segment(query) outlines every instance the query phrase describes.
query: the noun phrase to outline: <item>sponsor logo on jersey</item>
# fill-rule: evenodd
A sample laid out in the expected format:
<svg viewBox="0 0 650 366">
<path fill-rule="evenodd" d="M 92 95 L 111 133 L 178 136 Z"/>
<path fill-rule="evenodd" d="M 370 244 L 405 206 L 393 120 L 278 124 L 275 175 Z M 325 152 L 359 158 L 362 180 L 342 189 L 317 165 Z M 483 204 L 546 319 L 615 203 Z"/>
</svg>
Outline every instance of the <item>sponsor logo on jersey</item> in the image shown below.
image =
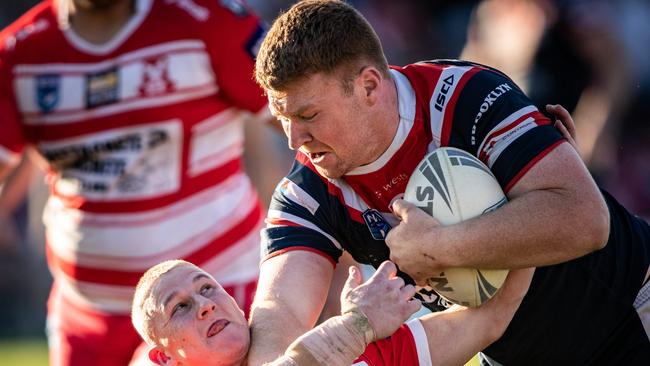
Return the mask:
<svg viewBox="0 0 650 366">
<path fill-rule="evenodd" d="M 375 209 L 368 209 L 361 214 L 374 240 L 385 240 L 387 234 L 391 227 L 384 217 Z"/>
<path fill-rule="evenodd" d="M 449 91 L 454 83 L 454 73 L 444 79 L 440 90 L 436 96 L 434 108 L 441 113 L 447 100 L 447 95 Z"/>
<path fill-rule="evenodd" d="M 53 110 L 59 102 L 60 98 L 59 91 L 60 93 L 60 75 L 56 74 L 44 74 L 36 76 L 36 97 L 38 106 L 43 113 L 47 113 Z"/>
<path fill-rule="evenodd" d="M 471 144 L 474 145 L 476 144 L 476 138 L 475 136 L 477 128 L 478 121 L 480 120 L 484 113 L 486 113 L 496 100 L 501 96 L 513 88 L 505 82 L 494 89 L 487 95 L 479 108 L 479 111 L 475 117 L 471 132 Z"/>
<path fill-rule="evenodd" d="M 143 76 L 142 83 L 140 87 L 140 94 L 143 96 L 155 96 L 167 93 L 173 91 L 173 84 L 169 78 L 169 72 L 168 68 L 169 66 L 168 57 L 162 57 L 144 60 L 143 69 Z"/>
<path fill-rule="evenodd" d="M 116 67 L 110 69 L 86 75 L 86 107 L 89 109 L 117 102 L 119 98 L 118 94 L 119 86 L 119 75 Z"/>
</svg>

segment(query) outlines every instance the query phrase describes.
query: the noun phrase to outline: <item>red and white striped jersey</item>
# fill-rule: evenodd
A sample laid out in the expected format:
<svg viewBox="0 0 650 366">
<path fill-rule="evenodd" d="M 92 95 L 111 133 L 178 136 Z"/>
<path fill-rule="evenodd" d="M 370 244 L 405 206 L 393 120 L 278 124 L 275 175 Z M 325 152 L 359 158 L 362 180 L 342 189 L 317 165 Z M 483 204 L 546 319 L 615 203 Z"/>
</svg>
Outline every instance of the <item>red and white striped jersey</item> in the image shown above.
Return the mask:
<svg viewBox="0 0 650 366">
<path fill-rule="evenodd" d="M 133 17 L 109 42 L 98 46 L 83 40 L 69 25 L 66 1 L 47 0 L 32 9 L 0 34 L 0 164 L 15 164 L 24 146 L 33 145 L 49 162 L 48 182 L 52 191 L 44 212 L 49 264 L 66 297 L 105 311 L 127 312 L 134 287 L 144 270 L 165 259 L 184 258 L 211 273 L 225 286 L 256 280 L 259 261 L 259 232 L 262 214 L 258 197 L 242 167 L 244 111 L 266 113 L 266 99 L 252 77 L 255 52 L 264 34 L 260 20 L 232 2 L 209 0 L 137 0 Z"/>
<path fill-rule="evenodd" d="M 385 339 L 376 341 L 370 344 L 359 358 L 355 362 L 352 366 L 400 366 L 404 365 L 415 366 L 431 366 L 432 364 L 426 333 L 421 323 L 418 319 L 414 319 L 405 324 L 401 327 L 392 335 Z"/>
</svg>

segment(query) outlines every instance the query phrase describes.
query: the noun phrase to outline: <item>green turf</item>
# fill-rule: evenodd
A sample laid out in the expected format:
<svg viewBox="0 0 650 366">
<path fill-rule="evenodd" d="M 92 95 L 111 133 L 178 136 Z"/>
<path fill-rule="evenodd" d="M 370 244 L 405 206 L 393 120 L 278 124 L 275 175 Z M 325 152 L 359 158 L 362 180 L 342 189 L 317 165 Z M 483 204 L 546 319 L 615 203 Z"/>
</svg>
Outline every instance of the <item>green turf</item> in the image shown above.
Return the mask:
<svg viewBox="0 0 650 366">
<path fill-rule="evenodd" d="M 47 366 L 47 342 L 43 339 L 28 339 L 26 340 L 0 340 L 0 365 L 5 366 Z"/>
</svg>

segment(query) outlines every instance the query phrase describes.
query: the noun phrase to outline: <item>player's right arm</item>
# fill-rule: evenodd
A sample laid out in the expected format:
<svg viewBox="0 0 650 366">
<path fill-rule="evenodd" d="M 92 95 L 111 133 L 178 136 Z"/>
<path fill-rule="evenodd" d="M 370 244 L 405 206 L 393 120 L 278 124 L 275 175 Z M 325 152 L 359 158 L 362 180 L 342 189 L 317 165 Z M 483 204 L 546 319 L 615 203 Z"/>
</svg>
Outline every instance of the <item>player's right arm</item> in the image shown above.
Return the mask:
<svg viewBox="0 0 650 366">
<path fill-rule="evenodd" d="M 299 250 L 293 250 L 265 260 L 261 265 L 258 286 L 251 314 L 251 345 L 248 358 L 249 365 L 259 365 L 278 358 L 294 340 L 311 329 L 314 325 L 323 307 L 333 272 L 333 266 L 329 261 L 320 255 L 309 251 Z"/>
<path fill-rule="evenodd" d="M 457 305 L 445 311 L 425 315 L 419 319 L 426 333 L 432 364 L 437 365 L 458 365 L 466 363 L 473 355 L 482 350 L 502 336 L 514 315 L 529 288 L 534 272 L 534 268 L 510 270 L 506 280 L 495 296 L 480 307 L 474 308 L 465 308 Z"/>
</svg>

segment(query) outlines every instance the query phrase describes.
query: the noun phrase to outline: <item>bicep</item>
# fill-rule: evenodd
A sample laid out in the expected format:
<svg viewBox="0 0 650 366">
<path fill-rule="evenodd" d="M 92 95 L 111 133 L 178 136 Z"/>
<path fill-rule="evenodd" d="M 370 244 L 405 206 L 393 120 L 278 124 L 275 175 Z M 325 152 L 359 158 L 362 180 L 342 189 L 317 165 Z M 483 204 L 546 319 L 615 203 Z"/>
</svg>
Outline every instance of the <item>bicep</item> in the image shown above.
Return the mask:
<svg viewBox="0 0 650 366">
<path fill-rule="evenodd" d="M 514 200 L 528 193 L 536 191 L 544 191 L 557 193 L 563 197 L 565 203 L 575 205 L 587 207 L 596 212 L 607 212 L 607 208 L 597 186 L 586 167 L 575 150 L 567 143 L 562 143 L 532 165 L 511 188 L 507 193 L 509 199 Z"/>
</svg>

